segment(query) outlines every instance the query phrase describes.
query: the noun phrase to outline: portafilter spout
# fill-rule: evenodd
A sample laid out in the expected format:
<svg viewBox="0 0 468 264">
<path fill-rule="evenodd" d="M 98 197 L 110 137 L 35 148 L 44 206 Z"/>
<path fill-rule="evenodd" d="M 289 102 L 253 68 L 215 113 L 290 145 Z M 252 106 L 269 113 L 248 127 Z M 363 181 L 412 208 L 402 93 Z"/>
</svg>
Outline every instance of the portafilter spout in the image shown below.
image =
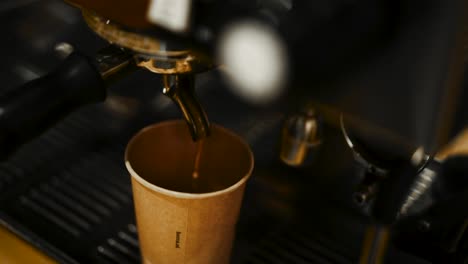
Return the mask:
<svg viewBox="0 0 468 264">
<path fill-rule="evenodd" d="M 196 97 L 195 90 L 195 78 L 194 74 L 176 74 L 174 75 L 163 75 L 163 80 L 164 84 L 163 93 L 174 101 L 180 109 L 187 123 L 193 140 L 197 141 L 210 135 L 210 125 L 206 114 Z"/>
</svg>

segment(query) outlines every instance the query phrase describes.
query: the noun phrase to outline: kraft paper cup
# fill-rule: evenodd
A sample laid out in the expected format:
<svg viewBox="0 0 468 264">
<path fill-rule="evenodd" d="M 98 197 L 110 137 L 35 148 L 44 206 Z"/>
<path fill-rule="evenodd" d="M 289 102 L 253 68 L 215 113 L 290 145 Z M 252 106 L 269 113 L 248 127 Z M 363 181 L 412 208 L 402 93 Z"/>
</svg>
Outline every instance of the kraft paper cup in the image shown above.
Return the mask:
<svg viewBox="0 0 468 264">
<path fill-rule="evenodd" d="M 246 182 L 253 169 L 253 155 L 249 147 L 242 139 L 231 132 L 217 125 L 211 125 L 211 135 L 204 140 L 199 170 L 199 177 L 195 183 L 192 179 L 192 173 L 195 162 L 196 144 L 192 140 L 185 121 L 179 120 L 160 123 L 145 128 L 133 137 L 127 147 L 125 155 L 126 166 L 131 175 L 136 217 L 143 263 L 164 264 L 188 263 L 193 264 L 216 264 L 229 263 L 232 244 Z"/>
</svg>

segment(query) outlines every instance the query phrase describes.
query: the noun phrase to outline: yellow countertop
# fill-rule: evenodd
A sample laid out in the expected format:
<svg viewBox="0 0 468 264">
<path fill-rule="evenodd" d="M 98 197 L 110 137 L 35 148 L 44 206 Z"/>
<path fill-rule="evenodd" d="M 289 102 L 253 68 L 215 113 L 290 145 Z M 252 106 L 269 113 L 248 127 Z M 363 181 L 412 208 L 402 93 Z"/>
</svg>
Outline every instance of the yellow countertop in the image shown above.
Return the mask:
<svg viewBox="0 0 468 264">
<path fill-rule="evenodd" d="M 58 263 L 32 246 L 28 243 L 6 229 L 0 226 L 0 263 L 5 264 L 28 264 L 32 263 L 37 264 L 53 264 Z"/>
</svg>

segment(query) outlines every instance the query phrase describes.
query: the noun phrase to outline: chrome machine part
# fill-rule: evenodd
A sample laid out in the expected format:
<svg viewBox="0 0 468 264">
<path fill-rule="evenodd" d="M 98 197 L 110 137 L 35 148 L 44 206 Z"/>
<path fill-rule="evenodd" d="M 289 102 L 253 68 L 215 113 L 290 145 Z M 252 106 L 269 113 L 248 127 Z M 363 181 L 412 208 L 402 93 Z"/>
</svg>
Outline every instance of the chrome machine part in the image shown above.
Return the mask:
<svg viewBox="0 0 468 264">
<path fill-rule="evenodd" d="M 321 136 L 320 132 L 321 126 L 315 110 L 310 108 L 303 113 L 294 115 L 288 118 L 283 125 L 280 154 L 280 159 L 286 164 L 290 166 L 297 167 L 309 163 L 314 157 L 318 148 L 321 143 Z"/>
<path fill-rule="evenodd" d="M 91 11 L 82 9 L 82 13 L 85 21 L 92 30 L 101 37 L 114 44 L 134 52 L 138 66 L 145 68 L 155 73 L 164 74 L 171 74 L 194 73 L 203 72 L 212 68 L 213 64 L 210 60 L 200 55 L 194 53 L 187 49 L 175 48 L 168 43 L 143 34 L 136 33 L 128 30 L 114 23 L 110 20 L 102 17 Z"/>
<path fill-rule="evenodd" d="M 128 72 L 132 72 L 137 69 L 136 61 L 133 52 L 120 47 L 113 45 L 107 47 L 100 50 L 97 54 L 95 60 L 96 65 L 99 72 L 101 76 L 106 82 L 110 82 L 123 75 Z"/>
<path fill-rule="evenodd" d="M 355 160 L 369 172 L 383 177 L 387 174 L 387 170 L 376 165 L 372 163 L 363 157 L 357 150 L 347 130 L 346 129 L 344 122 L 344 117 L 342 113 L 340 116 L 340 128 L 341 130 L 347 145 L 352 151 Z"/>
<path fill-rule="evenodd" d="M 194 141 L 197 141 L 209 135 L 210 133 L 210 125 L 206 114 L 195 96 L 194 85 L 195 87 L 195 77 L 191 74 L 183 74 L 179 75 L 163 75 L 164 88 L 163 93 L 174 101 L 183 114 L 188 126 Z"/>
<path fill-rule="evenodd" d="M 388 173 L 388 168 L 383 168 L 375 164 L 369 160 L 369 157 L 365 157 L 356 149 L 358 149 L 348 132 L 344 123 L 344 118 L 342 114 L 340 117 L 340 127 L 346 142 L 348 146 L 352 151 L 354 158 L 364 169 L 364 176 L 356 191 L 353 195 L 353 197 L 356 203 L 361 206 L 367 204 L 376 194 L 378 183 L 386 177 Z M 411 156 L 411 162 L 415 167 L 419 167 L 419 173 L 409 192 L 408 196 L 403 205 L 400 214 L 405 214 L 408 210 L 428 189 L 436 174 L 431 169 L 426 166 L 430 160 L 430 156 L 426 154 L 423 148 L 420 147 L 415 150 Z"/>
<path fill-rule="evenodd" d="M 407 215 L 410 211 L 411 207 L 429 190 L 437 176 L 437 172 L 430 167 L 431 166 L 426 166 L 419 174 L 416 180 L 413 184 L 410 192 L 408 196 L 402 206 L 400 212 L 400 216 Z"/>
</svg>

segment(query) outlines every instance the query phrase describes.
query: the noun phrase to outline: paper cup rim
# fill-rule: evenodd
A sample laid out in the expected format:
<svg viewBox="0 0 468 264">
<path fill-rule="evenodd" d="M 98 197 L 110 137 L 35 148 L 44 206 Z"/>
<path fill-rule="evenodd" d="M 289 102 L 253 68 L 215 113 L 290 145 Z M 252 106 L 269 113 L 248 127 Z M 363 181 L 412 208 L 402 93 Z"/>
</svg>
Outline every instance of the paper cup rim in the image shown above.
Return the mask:
<svg viewBox="0 0 468 264">
<path fill-rule="evenodd" d="M 250 163 L 248 171 L 244 177 L 243 177 L 234 184 L 224 189 L 212 192 L 202 193 L 191 193 L 175 191 L 164 188 L 151 183 L 144 179 L 139 174 L 135 172 L 128 159 L 128 150 L 130 145 L 142 134 L 149 130 L 162 126 L 169 125 L 177 123 L 184 123 L 184 120 L 170 120 L 161 122 L 151 125 L 145 127 L 136 133 L 131 139 L 127 145 L 125 151 L 125 165 L 131 176 L 141 184 L 150 190 L 170 196 L 178 198 L 189 199 L 200 199 L 212 197 L 231 192 L 235 190 L 246 182 L 250 177 L 253 171 L 254 165 L 254 156 L 251 149 L 247 143 L 241 137 L 227 129 L 219 125 L 215 124 L 211 124 L 211 126 L 221 130 L 226 133 L 235 138 L 247 149 L 249 157 Z"/>
</svg>

